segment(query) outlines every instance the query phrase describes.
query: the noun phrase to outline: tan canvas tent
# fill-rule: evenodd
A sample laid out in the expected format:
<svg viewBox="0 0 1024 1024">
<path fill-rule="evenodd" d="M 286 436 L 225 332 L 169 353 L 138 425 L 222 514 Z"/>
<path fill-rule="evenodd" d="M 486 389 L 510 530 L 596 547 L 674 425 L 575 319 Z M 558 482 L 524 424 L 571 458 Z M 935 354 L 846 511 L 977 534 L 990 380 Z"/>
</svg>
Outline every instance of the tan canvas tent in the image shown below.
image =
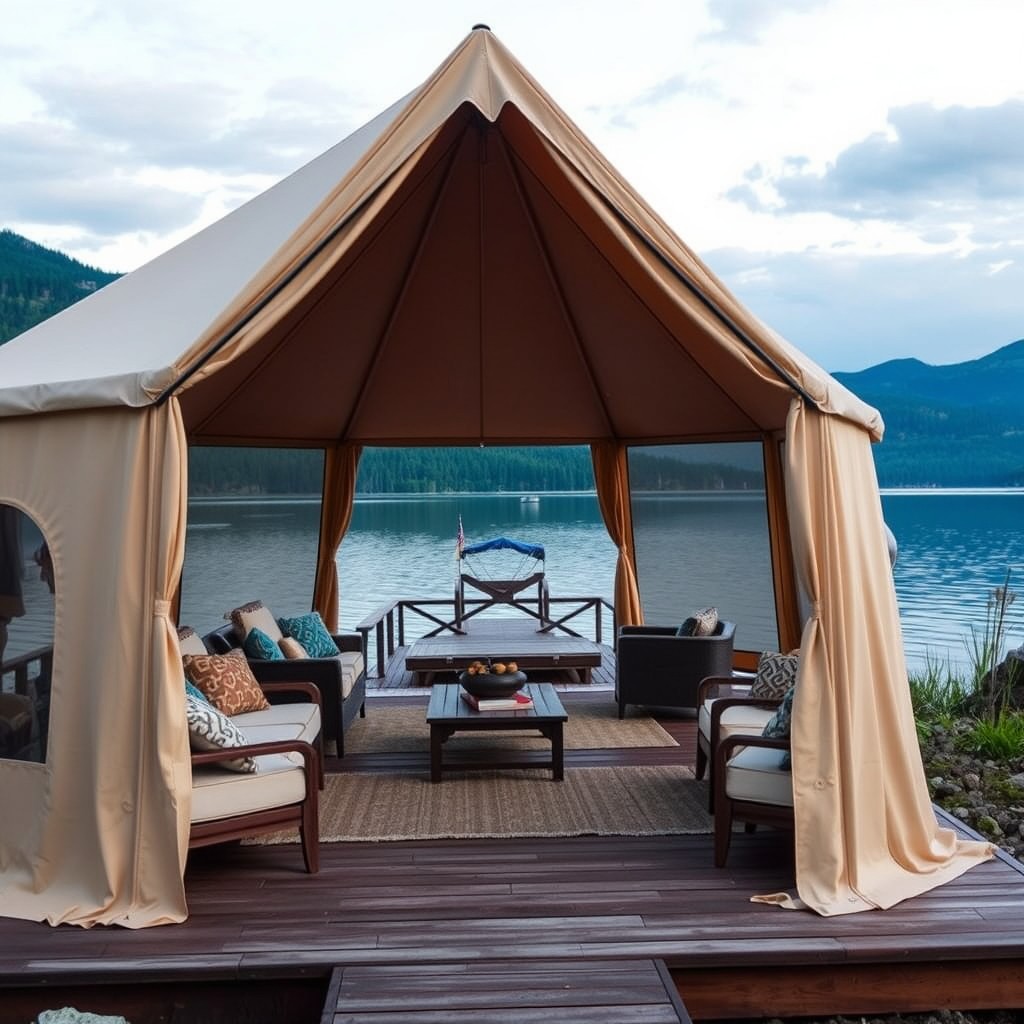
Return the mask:
<svg viewBox="0 0 1024 1024">
<path fill-rule="evenodd" d="M 793 739 L 798 891 L 803 902 L 824 915 L 887 906 L 939 884 L 991 854 L 986 844 L 964 844 L 935 823 L 919 761 L 870 442 L 881 437 L 880 417 L 748 313 L 598 153 L 487 29 L 475 29 L 424 85 L 334 148 L 205 231 L 0 349 L 0 501 L 21 508 L 41 526 L 54 558 L 57 599 L 49 752 L 45 766 L 0 761 L 0 913 L 32 919 L 139 926 L 182 920 L 190 793 L 188 745 L 170 610 L 183 563 L 187 443 L 316 446 L 328 450 L 316 605 L 330 621 L 337 613 L 336 549 L 348 523 L 359 451 L 365 444 L 591 444 L 602 510 L 619 550 L 615 608 L 621 623 L 640 618 L 624 457 L 628 444 L 742 439 L 763 441 L 782 641 L 803 651 Z M 527 366 L 543 368 L 515 397 L 513 416 L 506 399 Z"/>
</svg>

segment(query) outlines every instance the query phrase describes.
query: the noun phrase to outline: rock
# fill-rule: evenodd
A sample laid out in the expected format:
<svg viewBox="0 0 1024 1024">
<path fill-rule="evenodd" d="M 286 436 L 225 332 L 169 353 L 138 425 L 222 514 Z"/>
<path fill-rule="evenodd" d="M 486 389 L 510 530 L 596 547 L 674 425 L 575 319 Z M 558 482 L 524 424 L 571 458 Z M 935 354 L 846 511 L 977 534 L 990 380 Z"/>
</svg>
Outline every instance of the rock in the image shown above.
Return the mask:
<svg viewBox="0 0 1024 1024">
<path fill-rule="evenodd" d="M 962 781 L 965 789 L 972 791 L 980 790 L 981 784 L 981 780 L 979 774 L 972 772 L 965 772 L 962 777 Z"/>
<path fill-rule="evenodd" d="M 1024 771 L 1010 776 L 1008 780 L 1010 783 L 1020 789 L 1024 790 Z"/>
<path fill-rule="evenodd" d="M 939 799 L 951 797 L 962 792 L 962 788 L 954 783 L 948 782 L 940 778 L 933 780 L 931 786 L 934 797 Z"/>
<path fill-rule="evenodd" d="M 995 838 L 1001 837 L 1003 832 L 996 820 L 988 814 L 979 816 L 976 826 L 979 831 L 988 836 Z"/>
<path fill-rule="evenodd" d="M 966 807 L 961 806 L 952 810 L 952 814 L 961 820 L 968 821 L 970 817 L 970 810 Z"/>
</svg>

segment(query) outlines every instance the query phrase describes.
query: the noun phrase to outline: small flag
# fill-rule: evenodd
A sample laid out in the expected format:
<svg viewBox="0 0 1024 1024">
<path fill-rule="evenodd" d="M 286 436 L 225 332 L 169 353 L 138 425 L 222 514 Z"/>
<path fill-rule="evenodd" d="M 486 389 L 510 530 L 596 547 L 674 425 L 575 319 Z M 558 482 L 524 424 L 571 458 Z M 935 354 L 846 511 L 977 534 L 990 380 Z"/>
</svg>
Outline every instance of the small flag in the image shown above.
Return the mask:
<svg viewBox="0 0 1024 1024">
<path fill-rule="evenodd" d="M 465 545 L 465 538 L 461 516 L 459 513 L 458 519 L 458 523 L 456 547 L 456 560 L 458 561 L 462 559 Z"/>
</svg>

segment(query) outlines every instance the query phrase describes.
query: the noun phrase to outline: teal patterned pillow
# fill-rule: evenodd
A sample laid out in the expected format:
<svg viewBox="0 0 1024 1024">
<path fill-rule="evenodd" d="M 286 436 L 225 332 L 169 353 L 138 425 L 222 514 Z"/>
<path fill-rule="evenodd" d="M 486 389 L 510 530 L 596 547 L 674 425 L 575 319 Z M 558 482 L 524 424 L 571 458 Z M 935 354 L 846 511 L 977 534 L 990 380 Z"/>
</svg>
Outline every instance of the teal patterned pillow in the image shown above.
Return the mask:
<svg viewBox="0 0 1024 1024">
<path fill-rule="evenodd" d="M 297 640 L 312 658 L 337 656 L 341 653 L 327 629 L 319 613 L 312 612 L 305 615 L 289 618 L 278 618 L 278 623 L 283 632 Z"/>
<path fill-rule="evenodd" d="M 243 642 L 243 650 L 247 657 L 256 660 L 284 660 L 284 655 L 275 641 L 262 630 L 254 626 L 248 633 Z"/>
<path fill-rule="evenodd" d="M 795 687 L 790 687 L 786 692 L 779 707 L 769 720 L 764 727 L 762 735 L 769 738 L 788 738 L 790 734 L 791 718 Z"/>
<path fill-rule="evenodd" d="M 208 700 L 201 690 L 197 687 L 186 677 L 185 686 L 186 694 L 194 699 L 209 703 Z"/>
</svg>

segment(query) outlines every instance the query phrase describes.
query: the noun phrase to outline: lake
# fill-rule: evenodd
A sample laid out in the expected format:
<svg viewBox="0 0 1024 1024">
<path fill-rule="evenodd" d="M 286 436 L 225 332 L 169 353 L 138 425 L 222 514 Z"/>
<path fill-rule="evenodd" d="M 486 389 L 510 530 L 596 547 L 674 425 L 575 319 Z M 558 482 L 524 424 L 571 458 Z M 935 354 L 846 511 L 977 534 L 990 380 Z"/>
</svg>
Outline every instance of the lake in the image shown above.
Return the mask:
<svg viewBox="0 0 1024 1024">
<path fill-rule="evenodd" d="M 615 555 L 593 494 L 541 494 L 538 501 L 522 501 L 518 494 L 359 498 L 338 557 L 342 628 L 350 628 L 391 599 L 451 598 L 456 581 L 455 538 L 460 514 L 468 544 L 501 535 L 545 546 L 545 567 L 552 596 L 600 596 L 611 602 Z M 1024 584 L 1024 491 L 927 491 L 882 492 L 884 514 L 900 545 L 894 576 L 909 665 L 921 668 L 929 659 L 968 664 L 972 630 L 983 632 L 990 593 L 1012 568 L 1011 586 Z M 749 494 L 712 493 L 645 497 L 635 501 L 634 518 L 645 615 L 649 622 L 676 623 L 698 607 L 715 604 L 723 617 L 736 622 L 738 647 L 755 650 L 777 647 L 766 546 L 763 497 Z M 205 632 L 222 622 L 226 609 L 259 597 L 282 615 L 309 609 L 320 504 L 315 500 L 209 499 L 190 502 L 181 620 Z M 475 574 L 494 578 L 533 570 L 532 560 L 503 552 L 474 559 Z M 1009 646 L 1024 644 L 1024 598 L 1010 608 Z"/>
</svg>

